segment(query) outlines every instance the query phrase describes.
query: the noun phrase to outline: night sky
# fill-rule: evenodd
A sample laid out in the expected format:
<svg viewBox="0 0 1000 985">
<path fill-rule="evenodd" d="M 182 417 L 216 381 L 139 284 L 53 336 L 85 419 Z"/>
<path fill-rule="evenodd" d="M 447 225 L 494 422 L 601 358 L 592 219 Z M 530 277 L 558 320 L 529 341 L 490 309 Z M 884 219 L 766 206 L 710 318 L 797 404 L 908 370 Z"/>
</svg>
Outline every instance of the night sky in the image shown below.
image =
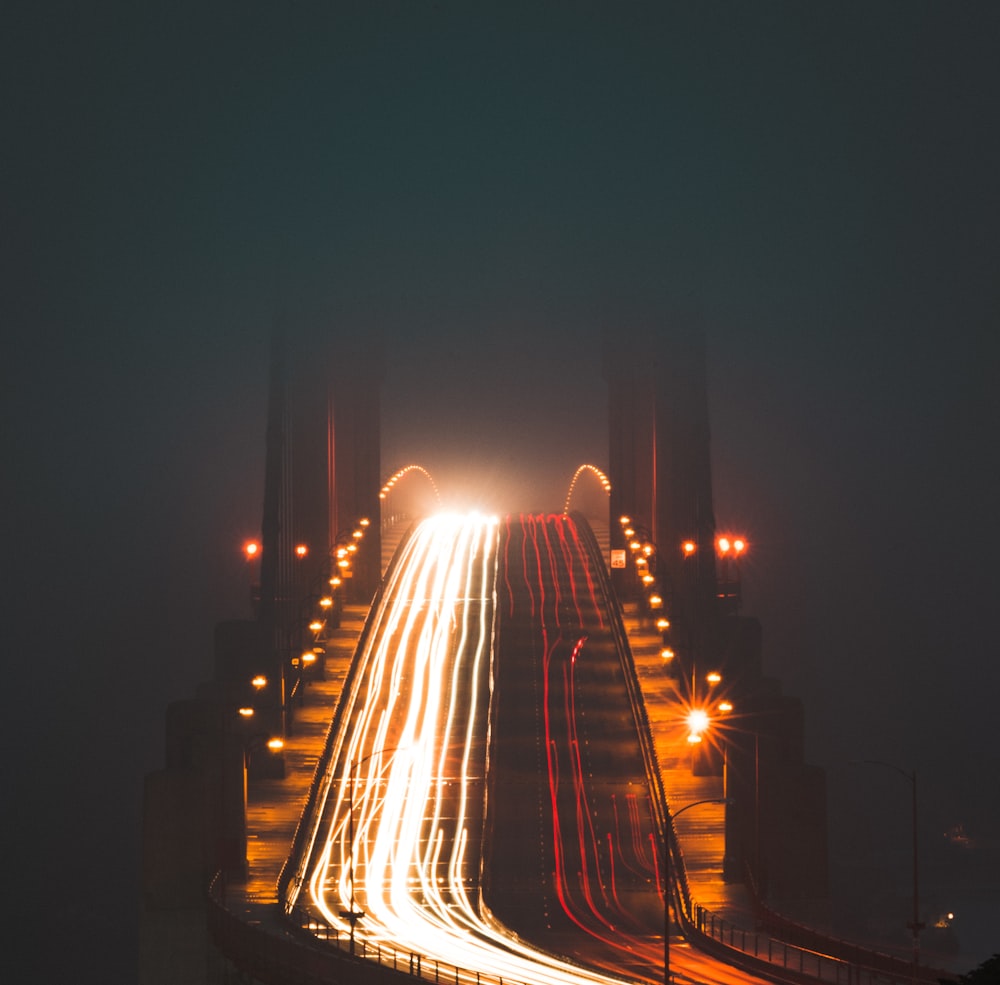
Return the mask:
<svg viewBox="0 0 1000 985">
<path fill-rule="evenodd" d="M 447 499 L 499 509 L 558 509 L 576 464 L 608 464 L 600 334 L 699 318 L 707 335 L 717 522 L 749 536 L 744 611 L 763 620 L 766 670 L 805 703 L 807 759 L 828 769 L 832 855 L 839 892 L 854 859 L 899 891 L 879 900 L 890 936 L 908 919 L 909 787 L 902 778 L 849 761 L 878 759 L 919 771 L 926 905 L 953 910 L 970 967 L 1000 947 L 1000 746 L 996 738 L 996 600 L 1000 591 L 997 333 L 1000 304 L 1000 6 L 994 3 L 411 3 L 7 5 L 1 21 L 0 310 L 3 332 L 5 707 L 6 898 L 24 920 L 12 926 L 39 979 L 126 983 L 135 979 L 141 776 L 162 764 L 164 710 L 210 676 L 213 623 L 250 614 L 240 542 L 260 529 L 268 332 L 279 318 L 301 337 L 385 337 L 383 472 L 416 460 L 432 471 Z M 950 846 L 942 833 L 961 823 L 975 847 Z"/>
</svg>

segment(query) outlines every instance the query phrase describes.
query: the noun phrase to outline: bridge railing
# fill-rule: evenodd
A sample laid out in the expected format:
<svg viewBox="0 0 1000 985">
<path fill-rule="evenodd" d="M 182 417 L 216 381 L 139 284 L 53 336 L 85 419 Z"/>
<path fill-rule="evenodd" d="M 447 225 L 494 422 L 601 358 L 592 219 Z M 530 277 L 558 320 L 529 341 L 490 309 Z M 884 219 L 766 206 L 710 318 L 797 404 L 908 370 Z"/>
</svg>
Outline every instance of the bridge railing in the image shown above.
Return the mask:
<svg viewBox="0 0 1000 985">
<path fill-rule="evenodd" d="M 385 972 L 401 974 L 437 985 L 524 985 L 519 979 L 466 968 L 423 955 L 419 952 L 366 941 L 360 938 L 356 939 L 352 956 L 349 934 L 320 922 L 297 907 L 288 916 L 288 920 L 295 923 L 303 933 L 333 948 L 341 961 L 347 959 L 357 962 L 366 962 Z"/>
<path fill-rule="evenodd" d="M 747 970 L 761 973 L 763 964 L 769 972 L 780 968 L 783 976 L 794 981 L 827 982 L 836 985 L 910 985 L 916 980 L 922 982 L 937 982 L 955 977 L 948 972 L 921 966 L 914 977 L 913 962 L 830 938 L 827 943 L 848 949 L 853 953 L 853 958 L 791 943 L 772 936 L 765 932 L 751 929 L 724 918 L 695 902 L 690 923 L 684 927 L 685 935 L 699 940 L 702 946 L 720 955 L 723 950 L 731 957 L 734 951 L 753 962 L 747 965 Z"/>
<path fill-rule="evenodd" d="M 245 915 L 232 912 L 226 907 L 221 890 L 221 878 L 217 876 L 209 890 L 207 904 L 207 925 L 213 942 L 232 965 L 264 985 L 396 985 L 402 976 L 436 985 L 524 985 L 519 979 L 465 968 L 424 955 L 416 951 L 370 942 L 360 937 L 354 941 L 353 952 L 349 934 L 319 922 L 297 905 L 271 921 L 248 922 Z"/>
</svg>

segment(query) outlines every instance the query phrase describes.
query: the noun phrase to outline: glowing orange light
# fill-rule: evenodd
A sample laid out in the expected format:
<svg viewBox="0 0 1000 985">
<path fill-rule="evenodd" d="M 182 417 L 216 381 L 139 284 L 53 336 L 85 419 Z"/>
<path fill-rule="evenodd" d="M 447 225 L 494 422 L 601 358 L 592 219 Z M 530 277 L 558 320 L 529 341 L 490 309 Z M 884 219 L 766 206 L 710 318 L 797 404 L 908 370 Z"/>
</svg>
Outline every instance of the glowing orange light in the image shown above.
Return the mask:
<svg viewBox="0 0 1000 985">
<path fill-rule="evenodd" d="M 670 626 L 670 622 L 666 617 L 661 617 L 657 619 L 656 624 L 657 629 L 661 632 L 667 630 Z"/>
<path fill-rule="evenodd" d="M 727 713 L 733 710 L 733 706 L 731 702 L 724 700 L 719 703 L 718 708 L 720 712 Z"/>
<path fill-rule="evenodd" d="M 308 664 L 315 662 L 316 658 L 316 654 L 310 651 L 303 653 L 302 658 L 303 663 Z"/>
<path fill-rule="evenodd" d="M 648 586 L 655 582 L 655 577 L 651 574 L 647 573 L 642 576 L 642 580 L 643 584 Z"/>
<path fill-rule="evenodd" d="M 682 543 L 682 550 L 685 556 L 689 556 L 696 552 L 697 546 L 693 540 L 687 540 Z"/>
<path fill-rule="evenodd" d="M 631 522 L 631 517 L 624 515 L 620 517 L 620 524 L 623 526 L 628 526 Z"/>
<path fill-rule="evenodd" d="M 330 608 L 333 604 L 332 598 L 328 597 L 324 597 L 319 600 L 319 605 L 324 608 Z"/>
<path fill-rule="evenodd" d="M 309 629 L 314 632 L 318 632 L 322 630 L 323 626 L 322 622 L 317 620 L 313 620 L 309 625 Z"/>
<path fill-rule="evenodd" d="M 728 538 L 723 536 L 717 539 L 717 546 L 720 553 L 724 555 L 730 551 L 731 544 Z"/>
<path fill-rule="evenodd" d="M 706 681 L 710 683 L 715 684 L 721 682 L 722 678 L 720 673 L 716 671 L 711 671 L 706 676 Z"/>
<path fill-rule="evenodd" d="M 267 745 L 268 749 L 274 752 L 281 751 L 284 747 L 284 741 L 280 738 L 275 737 L 268 740 Z"/>
<path fill-rule="evenodd" d="M 295 546 L 295 552 L 296 556 L 300 558 L 304 558 L 308 553 L 308 547 L 304 544 L 300 544 Z"/>
<path fill-rule="evenodd" d="M 256 541 L 249 541 L 244 544 L 243 550 L 248 560 L 256 556 L 260 550 L 260 544 Z"/>
<path fill-rule="evenodd" d="M 359 525 L 362 527 L 368 527 L 370 524 L 370 520 L 367 518 L 361 518 L 359 521 Z"/>
<path fill-rule="evenodd" d="M 747 546 L 745 541 L 741 538 L 736 538 L 733 542 L 733 550 L 736 555 L 743 553 L 746 549 Z"/>
<path fill-rule="evenodd" d="M 663 602 L 662 598 L 660 595 L 653 593 L 649 598 L 649 604 L 651 608 L 658 608 L 662 606 Z"/>
<path fill-rule="evenodd" d="M 238 711 L 239 715 L 245 718 L 253 717 L 254 713 L 254 708 L 247 706 L 239 707 Z"/>
<path fill-rule="evenodd" d="M 660 652 L 661 657 L 665 660 L 672 660 L 675 655 L 674 651 L 669 647 L 664 647 Z"/>
<path fill-rule="evenodd" d="M 255 689 L 259 690 L 267 685 L 267 678 L 263 675 L 257 675 L 252 678 L 251 683 Z"/>
</svg>

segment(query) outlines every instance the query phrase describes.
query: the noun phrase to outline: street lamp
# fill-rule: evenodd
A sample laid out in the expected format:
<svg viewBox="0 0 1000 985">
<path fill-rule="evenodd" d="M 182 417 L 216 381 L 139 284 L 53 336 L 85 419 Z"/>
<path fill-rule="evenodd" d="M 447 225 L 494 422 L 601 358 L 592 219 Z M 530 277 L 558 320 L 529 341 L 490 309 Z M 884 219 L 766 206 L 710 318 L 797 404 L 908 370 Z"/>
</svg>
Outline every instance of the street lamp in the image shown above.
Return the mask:
<svg viewBox="0 0 1000 985">
<path fill-rule="evenodd" d="M 670 985 L 670 932 L 671 928 L 670 911 L 670 901 L 673 878 L 670 838 L 673 832 L 673 822 L 684 812 L 698 806 L 709 804 L 730 804 L 729 800 L 725 798 L 712 798 L 695 801 L 680 808 L 672 814 L 668 813 L 666 819 L 666 829 L 664 833 L 664 973 L 663 977 L 664 985 Z"/>
<path fill-rule="evenodd" d="M 261 556 L 261 543 L 256 540 L 248 540 L 243 545 L 242 551 L 247 565 L 247 571 L 249 582 L 251 608 L 255 615 L 259 604 L 259 586 L 255 579 L 255 567 L 254 562 L 259 560 Z"/>
<path fill-rule="evenodd" d="M 732 603 L 734 613 L 738 615 L 741 602 L 741 590 L 740 561 L 742 557 L 748 550 L 748 544 L 743 536 L 719 535 L 716 541 L 716 551 L 722 565 L 722 580 L 717 596 L 726 603 Z"/>
<path fill-rule="evenodd" d="M 909 772 L 893 764 L 877 760 L 865 760 L 861 761 L 851 761 L 853 765 L 876 765 L 890 769 L 898 773 L 911 783 L 912 856 L 912 902 L 913 908 L 912 921 L 905 926 L 912 931 L 913 943 L 913 980 L 917 981 L 919 968 L 919 935 L 924 926 L 919 917 L 919 883 L 917 817 L 917 777 L 916 770 Z"/>
</svg>

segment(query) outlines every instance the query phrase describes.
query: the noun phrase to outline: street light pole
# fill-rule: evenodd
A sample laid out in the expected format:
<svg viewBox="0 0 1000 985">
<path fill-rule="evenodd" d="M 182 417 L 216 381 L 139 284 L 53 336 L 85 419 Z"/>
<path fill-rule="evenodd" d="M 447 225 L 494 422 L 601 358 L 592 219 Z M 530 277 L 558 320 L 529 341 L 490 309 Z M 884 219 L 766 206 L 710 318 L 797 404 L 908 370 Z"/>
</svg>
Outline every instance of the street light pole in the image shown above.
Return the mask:
<svg viewBox="0 0 1000 985">
<path fill-rule="evenodd" d="M 670 985 L 670 932 L 671 928 L 670 911 L 670 901 L 673 878 L 672 859 L 670 840 L 673 829 L 673 822 L 679 815 L 692 808 L 708 804 L 729 804 L 730 800 L 726 798 L 712 798 L 695 801 L 682 807 L 672 814 L 668 813 L 666 817 L 666 826 L 664 834 L 664 969 L 663 977 L 664 985 Z"/>
<path fill-rule="evenodd" d="M 863 760 L 863 764 L 876 765 L 888 768 L 900 774 L 911 783 L 912 855 L 912 898 L 913 910 L 912 921 L 906 925 L 912 931 L 913 941 L 913 981 L 917 982 L 919 967 L 919 957 L 920 953 L 919 936 L 924 925 L 919 918 L 919 885 L 917 815 L 917 777 L 916 770 L 909 772 L 893 764 L 876 760 Z"/>
<path fill-rule="evenodd" d="M 355 931 L 356 923 L 364 916 L 363 912 L 357 910 L 355 899 L 355 874 L 354 843 L 355 839 L 354 824 L 354 778 L 355 770 L 363 761 L 351 763 L 349 782 L 349 838 L 350 852 L 349 856 L 350 864 L 349 874 L 350 890 L 349 907 L 347 911 L 341 911 L 341 917 L 348 920 L 350 926 L 349 953 L 353 956 L 355 952 Z"/>
<path fill-rule="evenodd" d="M 360 766 L 377 755 L 392 753 L 408 747 L 405 746 L 376 749 L 361 759 L 353 760 L 350 765 L 348 792 L 349 817 L 348 822 L 349 848 L 349 875 L 350 887 L 349 908 L 340 912 L 341 917 L 349 922 L 350 927 L 349 946 L 349 953 L 354 956 L 355 950 L 355 928 L 358 921 L 364 917 L 364 912 L 357 909 L 355 898 L 355 841 L 354 818 L 354 790 L 355 772 Z"/>
</svg>

